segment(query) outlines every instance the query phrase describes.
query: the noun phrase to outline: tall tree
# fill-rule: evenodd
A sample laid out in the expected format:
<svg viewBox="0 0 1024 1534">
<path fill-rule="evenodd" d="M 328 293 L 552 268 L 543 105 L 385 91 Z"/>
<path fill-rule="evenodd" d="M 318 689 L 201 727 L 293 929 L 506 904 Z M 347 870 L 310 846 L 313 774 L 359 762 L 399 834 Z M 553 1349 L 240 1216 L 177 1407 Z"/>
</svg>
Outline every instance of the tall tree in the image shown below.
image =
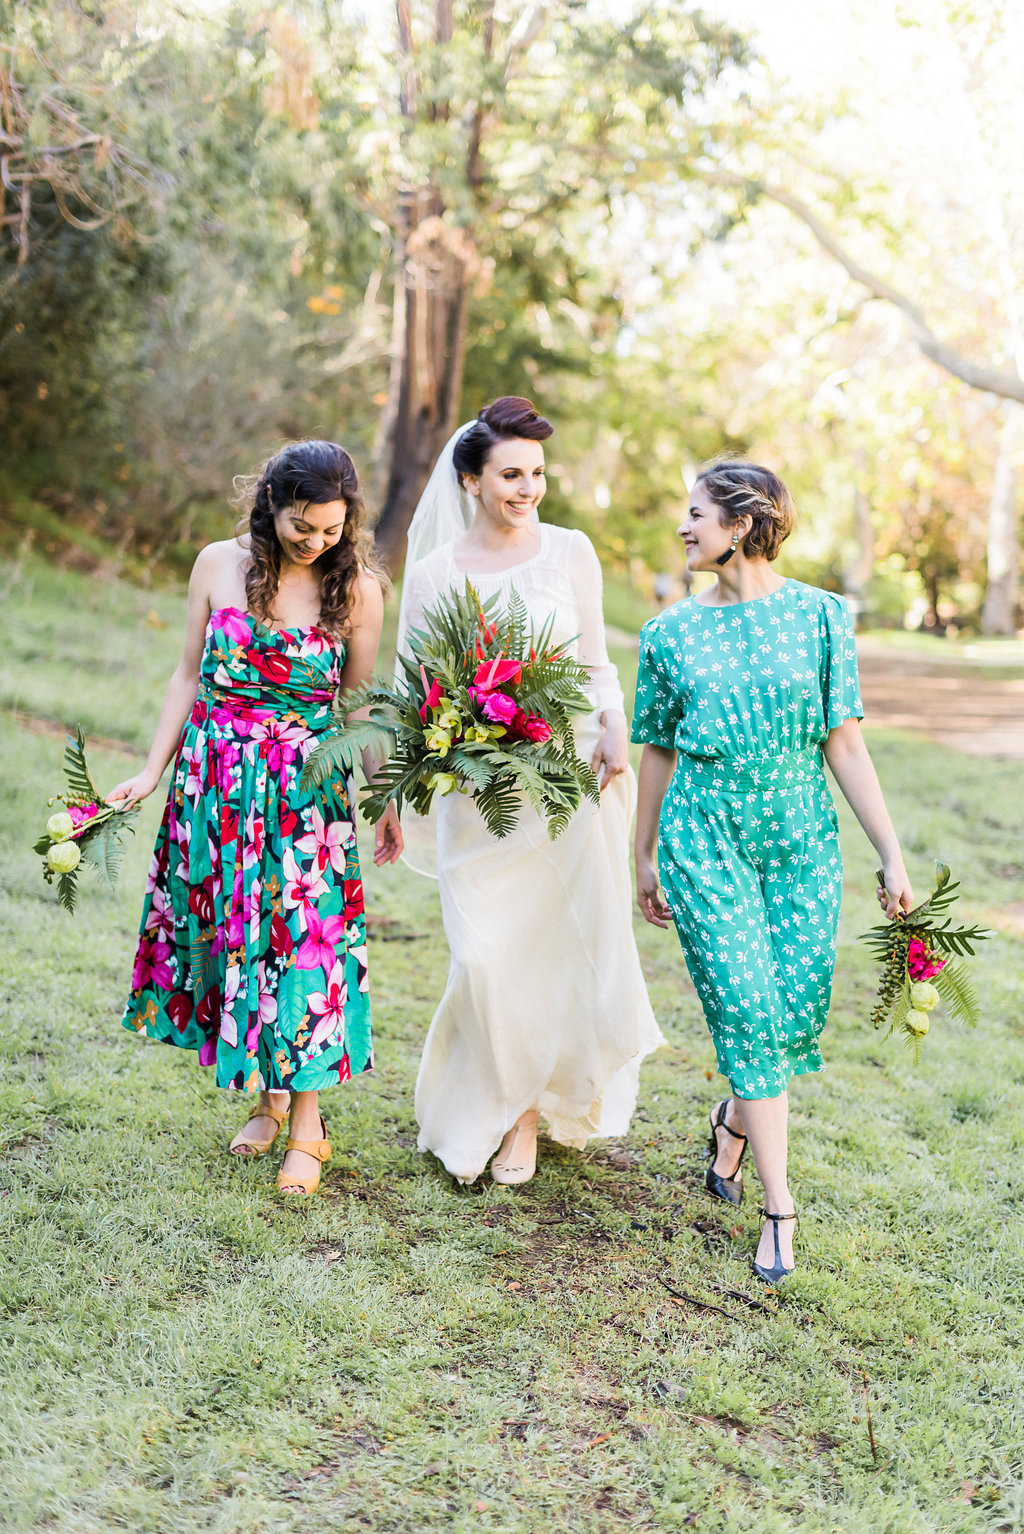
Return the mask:
<svg viewBox="0 0 1024 1534">
<path fill-rule="evenodd" d="M 647 4 L 622 25 L 602 20 L 594 8 L 567 0 L 529 0 L 503 16 L 494 0 L 433 0 L 417 11 L 409 0 L 396 0 L 396 39 L 399 169 L 391 215 L 396 264 L 392 366 L 380 444 L 389 475 L 377 529 L 378 547 L 393 570 L 402 562 L 407 527 L 431 466 L 458 419 L 472 303 L 487 281 L 510 227 L 535 237 L 562 224 L 569 239 L 584 227 L 580 209 L 601 206 L 614 191 L 649 186 L 647 147 L 652 140 L 684 149 L 709 140 L 711 124 L 691 117 L 690 106 L 743 52 L 740 37 L 675 4 Z M 534 274 L 540 286 L 560 281 L 573 252 L 554 250 L 552 270 Z"/>
</svg>

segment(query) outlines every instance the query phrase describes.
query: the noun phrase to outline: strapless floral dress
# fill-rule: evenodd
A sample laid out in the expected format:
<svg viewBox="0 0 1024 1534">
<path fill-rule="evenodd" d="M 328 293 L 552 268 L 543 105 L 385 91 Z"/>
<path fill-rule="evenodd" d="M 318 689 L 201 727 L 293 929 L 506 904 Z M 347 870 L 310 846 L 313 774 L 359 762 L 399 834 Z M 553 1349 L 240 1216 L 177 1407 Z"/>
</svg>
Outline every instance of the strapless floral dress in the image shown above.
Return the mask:
<svg viewBox="0 0 1024 1534">
<path fill-rule="evenodd" d="M 320 1090 L 373 1067 L 362 887 L 355 832 L 352 782 L 341 775 L 309 792 L 298 785 L 305 758 L 332 723 L 331 703 L 339 682 L 345 647 L 317 628 L 266 630 L 240 609 L 214 610 L 208 624 L 197 699 L 178 746 L 168 799 L 151 862 L 124 1027 L 164 1042 L 198 1051 L 200 1064 L 214 1066 L 218 1086 L 251 1092 L 263 1089 Z"/>
</svg>

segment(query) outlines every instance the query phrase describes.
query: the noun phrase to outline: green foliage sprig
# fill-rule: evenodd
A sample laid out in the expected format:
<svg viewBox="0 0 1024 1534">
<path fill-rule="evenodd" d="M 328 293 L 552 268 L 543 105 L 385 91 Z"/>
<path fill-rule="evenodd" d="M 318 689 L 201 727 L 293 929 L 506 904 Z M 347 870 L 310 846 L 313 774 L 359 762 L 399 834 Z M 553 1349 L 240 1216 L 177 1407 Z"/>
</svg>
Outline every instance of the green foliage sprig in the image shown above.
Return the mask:
<svg viewBox="0 0 1024 1534">
<path fill-rule="evenodd" d="M 951 883 L 950 867 L 936 860 L 934 889 L 926 900 L 913 909 L 871 929 L 860 937 L 883 966 L 875 1006 L 870 1016 L 875 1030 L 886 1026 L 886 1036 L 900 1030 L 917 1057 L 929 1026 L 928 1012 L 942 999 L 952 1015 L 968 1027 L 975 1027 L 979 1019 L 979 1004 L 966 968 L 958 960 L 974 954 L 976 944 L 996 934 L 976 926 L 953 926 L 948 910 L 958 897 L 959 883 Z M 875 874 L 880 885 L 885 885 L 883 872 Z"/>
<path fill-rule="evenodd" d="M 483 602 L 468 579 L 464 591 L 446 593 L 424 617 L 424 627 L 409 634 L 408 653 L 400 657 L 401 677 L 392 684 L 377 678 L 346 694 L 335 707 L 339 728 L 312 752 L 303 771 L 303 785 L 321 785 L 335 770 L 350 771 L 357 754 L 367 748 L 387 755 L 364 794 L 362 809 L 367 820 L 378 821 L 390 802 L 427 814 L 435 793 L 470 792 L 492 834 L 505 838 L 516 824 L 523 796 L 546 818 L 552 839 L 566 828 L 584 796 L 598 804 L 599 788 L 594 771 L 576 755 L 572 720 L 593 708 L 583 689 L 590 675 L 552 641 L 553 618 L 533 634 L 525 602 L 515 591 L 500 613 L 497 595 Z M 519 674 L 500 683 L 500 692 L 517 706 L 516 720 L 504 724 L 486 715 L 478 686 L 480 669 L 490 662 L 518 662 Z M 522 731 L 531 724 L 550 731 L 546 739 L 529 739 Z M 351 715 L 366 710 L 368 716 L 358 721 Z"/>
<path fill-rule="evenodd" d="M 66 734 L 63 765 L 69 791 L 48 799 L 48 807 L 61 802 L 67 808 L 48 817 L 46 832 L 35 841 L 33 850 L 43 856 L 43 876 L 49 884 L 57 881 L 58 901 L 71 913 L 76 908 L 78 872 L 83 864 L 90 866 L 113 888 L 119 874 L 123 858 L 122 835 L 127 832 L 135 834 L 131 819 L 137 812 L 137 804 L 124 808 L 106 804 L 93 780 L 86 761 L 84 736 L 79 726 L 74 735 Z"/>
</svg>

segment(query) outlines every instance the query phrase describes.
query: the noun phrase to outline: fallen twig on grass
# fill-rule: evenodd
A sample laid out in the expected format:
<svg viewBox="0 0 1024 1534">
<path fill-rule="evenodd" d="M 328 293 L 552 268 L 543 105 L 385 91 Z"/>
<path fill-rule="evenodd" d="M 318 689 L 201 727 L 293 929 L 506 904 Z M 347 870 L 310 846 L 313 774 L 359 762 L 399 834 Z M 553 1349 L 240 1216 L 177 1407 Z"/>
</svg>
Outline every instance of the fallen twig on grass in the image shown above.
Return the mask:
<svg viewBox="0 0 1024 1534">
<path fill-rule="evenodd" d="M 878 1456 L 873 1429 L 873 1423 L 868 1388 L 868 1378 L 865 1371 L 861 1371 L 866 1412 L 869 1442 L 874 1463 L 877 1463 Z"/>
<path fill-rule="evenodd" d="M 686 1292 L 677 1289 L 664 1278 L 660 1276 L 659 1281 L 678 1302 L 689 1304 L 699 1309 L 723 1315 L 727 1318 L 737 1320 L 742 1319 L 736 1313 L 697 1299 Z"/>
</svg>

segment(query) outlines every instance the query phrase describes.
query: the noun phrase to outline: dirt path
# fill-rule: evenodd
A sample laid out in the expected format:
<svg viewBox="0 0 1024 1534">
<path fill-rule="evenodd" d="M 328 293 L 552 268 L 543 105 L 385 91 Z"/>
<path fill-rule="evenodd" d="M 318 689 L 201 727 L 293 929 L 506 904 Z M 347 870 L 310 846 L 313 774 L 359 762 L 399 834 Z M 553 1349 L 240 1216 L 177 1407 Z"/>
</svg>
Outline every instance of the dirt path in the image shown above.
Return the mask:
<svg viewBox="0 0 1024 1534">
<path fill-rule="evenodd" d="M 944 745 L 990 759 L 1024 760 L 1024 678 L 998 679 L 987 677 L 978 669 L 952 660 L 948 663 L 906 655 L 868 638 L 858 641 L 858 649 L 866 725 L 892 727 L 918 732 Z"/>
</svg>

